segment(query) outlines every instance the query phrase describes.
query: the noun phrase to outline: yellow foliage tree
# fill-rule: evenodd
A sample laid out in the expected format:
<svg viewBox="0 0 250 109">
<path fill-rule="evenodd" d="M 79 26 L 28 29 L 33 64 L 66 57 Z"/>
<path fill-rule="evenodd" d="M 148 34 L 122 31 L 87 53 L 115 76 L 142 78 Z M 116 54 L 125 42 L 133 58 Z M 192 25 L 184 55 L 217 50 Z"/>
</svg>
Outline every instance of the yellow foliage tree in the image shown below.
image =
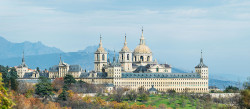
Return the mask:
<svg viewBox="0 0 250 109">
<path fill-rule="evenodd" d="M 12 108 L 15 104 L 11 99 L 11 97 L 7 91 L 3 86 L 2 78 L 2 74 L 0 71 L 0 108 L 3 109 L 7 109 Z"/>
</svg>

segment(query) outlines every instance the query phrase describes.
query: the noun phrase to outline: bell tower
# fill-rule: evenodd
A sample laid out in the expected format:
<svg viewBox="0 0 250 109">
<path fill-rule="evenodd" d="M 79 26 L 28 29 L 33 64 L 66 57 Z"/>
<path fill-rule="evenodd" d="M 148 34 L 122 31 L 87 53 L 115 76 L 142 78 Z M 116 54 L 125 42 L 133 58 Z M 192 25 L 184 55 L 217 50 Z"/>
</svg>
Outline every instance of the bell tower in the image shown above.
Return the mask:
<svg viewBox="0 0 250 109">
<path fill-rule="evenodd" d="M 128 47 L 127 48 L 126 34 L 125 35 L 125 39 L 124 46 L 123 47 L 119 53 L 119 62 L 121 63 L 122 69 L 123 71 L 128 72 L 132 71 L 133 70 L 132 67 L 132 53 Z"/>
<path fill-rule="evenodd" d="M 103 67 L 107 65 L 107 53 L 103 47 L 102 46 L 102 38 L 100 34 L 100 40 L 99 47 L 95 53 L 94 57 L 95 56 L 94 62 L 95 66 L 95 71 L 98 72 L 102 72 Z"/>
<path fill-rule="evenodd" d="M 206 66 L 203 62 L 202 49 L 201 51 L 201 55 L 200 62 L 195 68 L 195 72 L 199 73 L 201 76 L 201 78 L 209 78 L 208 74 L 209 74 L 208 70 L 208 66 Z"/>
</svg>

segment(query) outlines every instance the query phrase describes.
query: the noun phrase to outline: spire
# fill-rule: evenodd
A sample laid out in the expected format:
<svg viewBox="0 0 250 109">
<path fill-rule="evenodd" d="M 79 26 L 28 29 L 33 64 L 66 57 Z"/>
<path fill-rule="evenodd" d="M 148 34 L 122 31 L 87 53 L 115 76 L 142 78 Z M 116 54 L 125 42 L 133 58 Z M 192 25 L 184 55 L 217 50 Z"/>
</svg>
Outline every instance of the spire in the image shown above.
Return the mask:
<svg viewBox="0 0 250 109">
<path fill-rule="evenodd" d="M 23 52 L 22 63 L 25 64 L 24 53 L 24 49 Z"/>
<path fill-rule="evenodd" d="M 127 46 L 126 36 L 126 32 L 125 34 L 125 39 L 124 46 Z"/>
<path fill-rule="evenodd" d="M 62 64 L 61 53 L 60 55 L 60 59 L 59 64 Z"/>
<path fill-rule="evenodd" d="M 109 65 L 110 63 L 109 52 L 108 54 L 108 58 L 107 61 Z"/>
<path fill-rule="evenodd" d="M 140 40 L 140 45 L 145 45 L 145 43 L 143 33 L 143 26 L 142 28 L 142 34 Z"/>
<path fill-rule="evenodd" d="M 100 40 L 99 47 L 102 47 L 102 37 L 100 33 Z"/>
<path fill-rule="evenodd" d="M 200 63 L 204 64 L 203 63 L 203 61 L 202 50 L 201 51 L 201 56 Z"/>
<path fill-rule="evenodd" d="M 115 53 L 115 49 L 114 52 L 113 62 L 114 64 L 116 60 L 115 55 L 116 57 Z"/>
<path fill-rule="evenodd" d="M 23 51 L 22 62 L 21 66 L 24 67 L 28 67 L 25 63 L 24 53 L 24 49 Z"/>
</svg>

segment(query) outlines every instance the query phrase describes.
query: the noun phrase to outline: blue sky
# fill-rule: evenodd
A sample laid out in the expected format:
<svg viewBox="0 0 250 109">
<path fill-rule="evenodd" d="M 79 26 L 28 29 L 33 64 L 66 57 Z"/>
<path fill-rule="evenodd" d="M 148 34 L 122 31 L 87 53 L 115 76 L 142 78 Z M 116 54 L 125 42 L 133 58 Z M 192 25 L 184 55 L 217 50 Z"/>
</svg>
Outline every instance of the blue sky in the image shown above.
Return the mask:
<svg viewBox="0 0 250 109">
<path fill-rule="evenodd" d="M 40 41 L 49 46 L 57 47 L 66 52 L 81 50 L 90 45 L 97 45 L 99 41 L 99 34 L 103 35 L 103 46 L 110 49 L 120 50 L 123 46 L 124 34 L 127 33 L 128 46 L 133 50 L 139 42 L 141 31 L 141 26 L 144 26 L 144 35 L 146 39 L 146 44 L 152 49 L 154 57 L 157 57 L 158 62 L 164 63 L 166 62 L 176 67 L 188 70 L 194 70 L 194 66 L 197 65 L 200 57 L 200 50 L 203 49 L 204 53 L 205 63 L 210 67 L 210 71 L 212 75 L 225 74 L 224 78 L 232 79 L 232 76 L 235 80 L 244 78 L 250 75 L 250 30 L 250 1 L 244 0 L 184 0 L 180 1 L 174 0 L 156 0 L 152 1 L 138 0 L 72 0 L 0 0 L 0 35 L 13 42 L 19 42 L 28 41 L 35 42 Z"/>
</svg>

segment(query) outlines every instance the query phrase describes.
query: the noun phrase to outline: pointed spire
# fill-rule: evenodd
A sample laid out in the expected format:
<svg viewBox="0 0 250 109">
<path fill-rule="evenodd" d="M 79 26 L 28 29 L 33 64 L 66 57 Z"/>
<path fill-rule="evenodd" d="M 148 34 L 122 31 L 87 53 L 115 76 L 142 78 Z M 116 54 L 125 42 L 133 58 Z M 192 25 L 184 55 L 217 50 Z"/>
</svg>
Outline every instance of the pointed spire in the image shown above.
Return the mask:
<svg viewBox="0 0 250 109">
<path fill-rule="evenodd" d="M 61 53 L 60 55 L 60 59 L 59 64 L 62 64 L 63 63 L 61 57 Z"/>
<path fill-rule="evenodd" d="M 143 26 L 142 28 L 142 34 L 140 40 L 140 45 L 145 45 L 145 43 L 143 33 Z"/>
<path fill-rule="evenodd" d="M 100 33 L 100 40 L 99 47 L 102 47 L 102 37 Z"/>
<path fill-rule="evenodd" d="M 127 46 L 126 36 L 126 32 L 125 34 L 125 39 L 124 46 Z"/>
<path fill-rule="evenodd" d="M 22 61 L 23 65 L 25 62 L 24 55 L 24 51 L 23 49 L 23 54 Z"/>
<path fill-rule="evenodd" d="M 109 52 L 108 54 L 108 58 L 107 61 L 109 65 L 110 63 Z"/>
<path fill-rule="evenodd" d="M 114 64 L 116 60 L 115 55 L 116 57 L 115 51 L 114 49 L 114 53 L 113 62 Z"/>
<path fill-rule="evenodd" d="M 201 49 L 201 56 L 200 63 L 204 64 L 203 63 L 203 58 L 202 53 L 203 53 Z"/>
</svg>

